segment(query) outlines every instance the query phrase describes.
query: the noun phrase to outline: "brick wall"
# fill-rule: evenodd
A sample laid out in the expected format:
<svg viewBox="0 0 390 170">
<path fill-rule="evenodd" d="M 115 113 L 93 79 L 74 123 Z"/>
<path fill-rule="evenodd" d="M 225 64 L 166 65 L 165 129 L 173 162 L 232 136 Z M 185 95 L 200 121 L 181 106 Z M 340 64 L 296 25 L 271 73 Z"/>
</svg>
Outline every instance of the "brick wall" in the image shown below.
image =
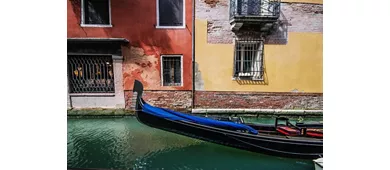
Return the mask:
<svg viewBox="0 0 390 170">
<path fill-rule="evenodd" d="M 288 32 L 323 32 L 323 8 L 322 4 L 315 4 L 293 3 L 282 3 L 281 8 L 282 13 L 281 18 L 281 20 L 283 16 L 285 20 L 288 21 Z"/>
<path fill-rule="evenodd" d="M 229 17 L 229 0 L 220 0 L 216 3 L 209 4 L 204 0 L 196 0 L 195 9 L 195 13 L 196 19 L 207 19 L 208 23 L 207 28 L 208 35 L 207 39 L 209 43 L 233 43 L 232 38 L 234 35 L 232 31 L 230 30 Z"/>
<path fill-rule="evenodd" d="M 206 19 L 208 23 L 207 28 L 208 35 L 207 39 L 208 43 L 217 44 L 229 44 L 233 43 L 232 39 L 234 35 L 230 28 L 229 19 L 229 0 L 223 0 L 213 1 L 213 3 L 208 3 L 208 1 L 202 0 L 196 0 L 196 19 Z M 281 3 L 281 14 L 280 19 L 283 23 L 283 24 L 287 25 L 287 29 L 281 31 L 294 32 L 323 32 L 323 9 L 322 4 L 296 3 Z M 274 33 L 277 34 L 282 34 L 280 33 Z"/>
<path fill-rule="evenodd" d="M 195 94 L 195 108 L 239 108 L 262 109 L 294 109 L 323 110 L 323 99 L 322 94 L 316 93 L 296 93 L 292 92 L 286 93 L 275 93 L 253 92 L 229 92 L 203 91 L 197 91 Z"/>
<path fill-rule="evenodd" d="M 191 91 L 144 91 L 143 95 L 143 99 L 150 104 L 154 106 L 160 107 L 167 108 L 178 111 L 189 112 L 191 111 L 192 98 Z M 127 109 L 131 109 L 132 103 L 133 92 L 131 91 L 125 91 L 126 110 Z"/>
</svg>

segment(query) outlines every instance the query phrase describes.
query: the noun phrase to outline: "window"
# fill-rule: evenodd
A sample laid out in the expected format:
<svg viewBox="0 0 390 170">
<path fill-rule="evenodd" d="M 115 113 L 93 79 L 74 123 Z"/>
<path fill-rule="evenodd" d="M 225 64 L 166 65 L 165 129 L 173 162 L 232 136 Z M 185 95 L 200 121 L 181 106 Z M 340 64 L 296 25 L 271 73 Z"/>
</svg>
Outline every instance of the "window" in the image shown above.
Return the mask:
<svg viewBox="0 0 390 170">
<path fill-rule="evenodd" d="M 243 79 L 262 80 L 263 70 L 263 41 L 259 39 L 237 39 L 235 42 L 235 48 L 234 73 L 234 77 L 239 79 Z"/>
<path fill-rule="evenodd" d="M 185 10 L 184 5 L 185 7 L 185 0 L 157 0 L 157 28 L 185 28 L 185 22 L 184 18 Z"/>
<path fill-rule="evenodd" d="M 162 85 L 165 86 L 181 86 L 182 84 L 182 56 L 162 56 Z"/>
<path fill-rule="evenodd" d="M 70 93 L 114 93 L 114 78 L 112 56 L 102 56 L 80 55 L 68 55 L 68 71 L 69 87 Z"/>
<path fill-rule="evenodd" d="M 84 26 L 108 27 L 112 26 L 111 25 L 111 17 L 110 15 L 111 11 L 110 6 L 110 0 L 81 0 L 81 9 L 82 13 L 81 20 L 81 25 Z"/>
</svg>

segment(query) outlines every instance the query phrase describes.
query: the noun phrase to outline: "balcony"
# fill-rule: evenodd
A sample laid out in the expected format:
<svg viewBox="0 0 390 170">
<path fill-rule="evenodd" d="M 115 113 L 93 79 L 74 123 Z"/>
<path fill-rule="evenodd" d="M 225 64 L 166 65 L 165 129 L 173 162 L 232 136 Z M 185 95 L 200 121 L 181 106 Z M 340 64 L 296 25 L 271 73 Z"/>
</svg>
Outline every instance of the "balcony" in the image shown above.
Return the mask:
<svg viewBox="0 0 390 170">
<path fill-rule="evenodd" d="M 267 31 L 272 28 L 273 24 L 278 20 L 280 13 L 280 0 L 230 0 L 230 12 L 229 17 L 232 30 L 235 31 L 239 30 L 242 26 L 255 26 L 260 28 L 260 31 Z"/>
</svg>

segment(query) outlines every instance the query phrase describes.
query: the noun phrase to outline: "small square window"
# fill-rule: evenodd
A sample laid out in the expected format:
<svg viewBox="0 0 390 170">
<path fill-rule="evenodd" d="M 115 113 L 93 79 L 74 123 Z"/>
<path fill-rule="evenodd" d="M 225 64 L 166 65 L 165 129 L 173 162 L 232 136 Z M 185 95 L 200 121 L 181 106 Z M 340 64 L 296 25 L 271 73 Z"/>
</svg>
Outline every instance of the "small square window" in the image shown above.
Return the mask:
<svg viewBox="0 0 390 170">
<path fill-rule="evenodd" d="M 182 84 L 182 56 L 162 56 L 162 85 L 165 86 L 181 86 Z"/>
<path fill-rule="evenodd" d="M 86 26 L 90 25 L 95 26 L 110 26 L 110 0 L 82 0 L 82 25 L 86 25 Z"/>
<path fill-rule="evenodd" d="M 185 23 L 184 18 L 184 0 L 157 0 L 157 27 L 166 28 L 180 28 L 184 27 Z"/>
</svg>

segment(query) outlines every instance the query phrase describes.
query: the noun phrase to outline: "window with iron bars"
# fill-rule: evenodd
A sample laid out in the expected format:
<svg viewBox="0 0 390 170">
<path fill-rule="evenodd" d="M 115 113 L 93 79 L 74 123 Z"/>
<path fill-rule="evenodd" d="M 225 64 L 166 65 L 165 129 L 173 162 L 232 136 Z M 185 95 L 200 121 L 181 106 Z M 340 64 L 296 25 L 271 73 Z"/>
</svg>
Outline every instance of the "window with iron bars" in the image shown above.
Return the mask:
<svg viewBox="0 0 390 170">
<path fill-rule="evenodd" d="M 180 56 L 162 56 L 162 85 L 165 86 L 181 86 L 182 84 L 182 57 Z"/>
<path fill-rule="evenodd" d="M 115 93 L 114 83 L 113 61 L 111 56 L 101 56 L 79 55 L 68 55 L 68 73 L 69 87 L 70 93 Z"/>
<path fill-rule="evenodd" d="M 235 45 L 234 68 L 234 73 L 233 78 L 238 79 L 263 80 L 263 53 L 264 45 L 262 40 L 260 39 L 248 38 L 244 39 L 236 39 L 235 41 Z"/>
</svg>

